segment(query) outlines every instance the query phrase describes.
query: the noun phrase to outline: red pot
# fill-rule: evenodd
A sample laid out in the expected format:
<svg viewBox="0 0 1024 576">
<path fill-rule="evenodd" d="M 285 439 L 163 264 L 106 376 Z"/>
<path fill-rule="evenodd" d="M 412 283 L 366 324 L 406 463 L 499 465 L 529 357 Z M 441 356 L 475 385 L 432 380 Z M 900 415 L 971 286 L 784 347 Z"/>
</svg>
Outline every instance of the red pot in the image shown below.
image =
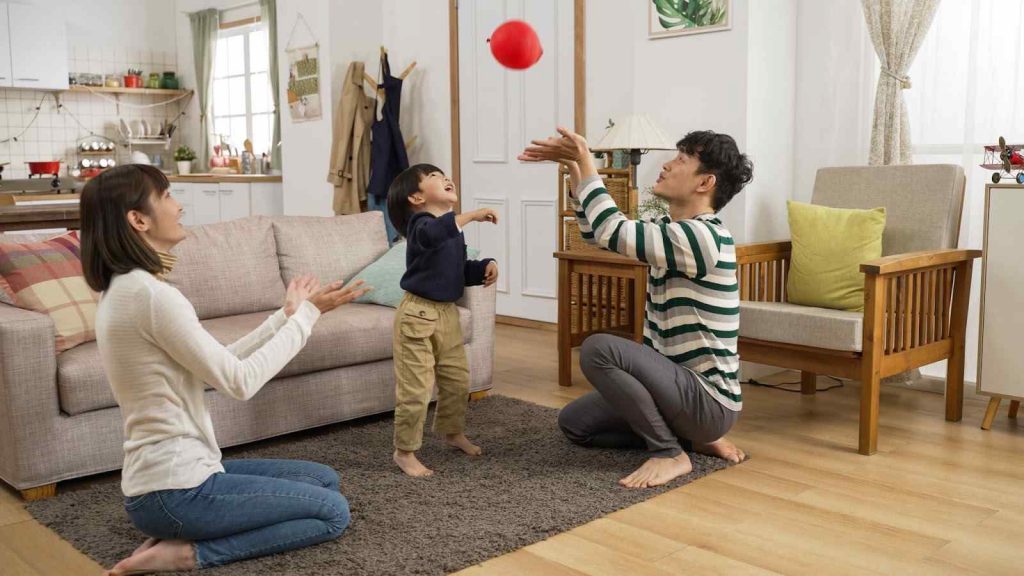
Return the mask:
<svg viewBox="0 0 1024 576">
<path fill-rule="evenodd" d="M 127 88 L 142 88 L 142 77 L 135 75 L 125 75 L 123 78 L 123 86 Z"/>
<path fill-rule="evenodd" d="M 37 161 L 35 162 L 27 162 L 29 168 L 30 176 L 37 175 L 59 175 L 61 161 Z"/>
</svg>

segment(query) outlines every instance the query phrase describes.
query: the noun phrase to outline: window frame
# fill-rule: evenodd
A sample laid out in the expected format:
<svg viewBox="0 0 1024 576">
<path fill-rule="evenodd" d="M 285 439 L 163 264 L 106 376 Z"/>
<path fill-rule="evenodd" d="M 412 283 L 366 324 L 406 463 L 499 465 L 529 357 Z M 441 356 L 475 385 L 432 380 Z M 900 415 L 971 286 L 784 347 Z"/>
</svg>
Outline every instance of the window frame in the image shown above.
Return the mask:
<svg viewBox="0 0 1024 576">
<path fill-rule="evenodd" d="M 241 36 L 243 40 L 243 50 L 244 68 L 242 74 L 229 74 L 220 77 L 216 77 L 217 65 L 216 59 L 220 53 L 220 49 L 215 56 L 211 81 L 215 86 L 218 81 L 226 82 L 239 77 L 244 78 L 245 108 L 244 114 L 218 114 L 215 97 L 211 99 L 210 108 L 211 112 L 210 133 L 211 142 L 219 143 L 222 134 L 216 131 L 217 120 L 227 120 L 230 126 L 232 120 L 244 117 L 245 121 L 246 133 L 242 139 L 233 134 L 229 134 L 231 141 L 238 140 L 240 148 L 241 142 L 248 139 L 252 142 L 253 134 L 254 116 L 268 116 L 272 119 L 274 111 L 272 94 L 268 94 L 270 110 L 265 112 L 254 112 L 252 108 L 253 95 L 252 90 L 252 75 L 257 74 L 269 74 L 270 70 L 254 72 L 251 67 L 250 33 L 263 30 L 270 34 L 264 22 L 258 20 L 241 26 L 222 27 L 219 31 L 217 37 L 217 42 L 236 36 Z M 269 141 L 267 153 L 272 149 L 274 143 Z"/>
</svg>

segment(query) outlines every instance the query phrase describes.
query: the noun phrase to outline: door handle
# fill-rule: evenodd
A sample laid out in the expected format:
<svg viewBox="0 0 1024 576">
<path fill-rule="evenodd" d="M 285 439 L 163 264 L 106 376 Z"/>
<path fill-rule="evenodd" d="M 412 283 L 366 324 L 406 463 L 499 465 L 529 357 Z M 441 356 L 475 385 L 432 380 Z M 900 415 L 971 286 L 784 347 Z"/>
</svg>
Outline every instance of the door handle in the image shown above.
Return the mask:
<svg viewBox="0 0 1024 576">
<path fill-rule="evenodd" d="M 209 196 L 213 196 L 217 194 L 219 192 L 216 190 L 204 190 L 203 193 Z"/>
<path fill-rule="evenodd" d="M 40 80 L 37 78 L 16 78 L 16 80 L 21 81 L 26 81 L 37 82 Z"/>
</svg>

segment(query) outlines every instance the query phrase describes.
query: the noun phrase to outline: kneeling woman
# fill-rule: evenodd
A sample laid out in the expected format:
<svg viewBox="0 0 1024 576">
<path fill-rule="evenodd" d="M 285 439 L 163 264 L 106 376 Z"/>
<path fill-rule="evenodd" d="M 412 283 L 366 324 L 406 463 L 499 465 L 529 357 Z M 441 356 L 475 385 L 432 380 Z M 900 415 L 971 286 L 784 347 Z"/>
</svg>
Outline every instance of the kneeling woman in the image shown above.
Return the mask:
<svg viewBox="0 0 1024 576">
<path fill-rule="evenodd" d="M 348 502 L 339 492 L 339 475 L 327 466 L 311 462 L 278 460 L 240 460 L 223 462 L 204 397 L 205 383 L 238 400 L 249 400 L 301 350 L 320 315 L 354 299 L 366 290 L 334 283 L 322 289 L 311 276 L 294 280 L 288 287 L 283 307 L 251 333 L 226 348 L 203 329 L 189 300 L 162 279 L 174 263 L 168 251 L 185 238 L 180 205 L 169 195 L 167 178 L 157 169 L 141 165 L 123 165 L 100 174 L 86 185 L 81 196 L 81 237 L 84 274 L 89 285 L 102 294 L 96 318 L 97 341 L 103 364 L 124 419 L 125 453 L 122 480 L 126 511 L 134 524 L 150 538 L 129 557 L 117 564 L 108 574 L 122 574 L 203 568 L 316 544 L 338 537 L 349 524 Z"/>
</svg>

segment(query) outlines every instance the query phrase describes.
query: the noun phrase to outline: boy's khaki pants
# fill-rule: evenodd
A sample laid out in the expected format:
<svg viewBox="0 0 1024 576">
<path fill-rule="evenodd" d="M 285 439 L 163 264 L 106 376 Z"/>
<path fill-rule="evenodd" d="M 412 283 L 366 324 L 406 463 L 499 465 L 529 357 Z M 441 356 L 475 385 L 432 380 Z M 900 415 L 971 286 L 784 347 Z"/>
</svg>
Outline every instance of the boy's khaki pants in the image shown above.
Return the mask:
<svg viewBox="0 0 1024 576">
<path fill-rule="evenodd" d="M 433 428 L 443 434 L 463 433 L 466 408 L 468 400 L 469 373 L 457 308 L 454 303 L 439 303 L 407 293 L 396 311 L 393 340 L 396 383 L 396 399 L 394 444 L 397 449 L 412 452 L 421 448 L 423 428 L 435 381 L 438 387 L 438 399 Z"/>
</svg>

